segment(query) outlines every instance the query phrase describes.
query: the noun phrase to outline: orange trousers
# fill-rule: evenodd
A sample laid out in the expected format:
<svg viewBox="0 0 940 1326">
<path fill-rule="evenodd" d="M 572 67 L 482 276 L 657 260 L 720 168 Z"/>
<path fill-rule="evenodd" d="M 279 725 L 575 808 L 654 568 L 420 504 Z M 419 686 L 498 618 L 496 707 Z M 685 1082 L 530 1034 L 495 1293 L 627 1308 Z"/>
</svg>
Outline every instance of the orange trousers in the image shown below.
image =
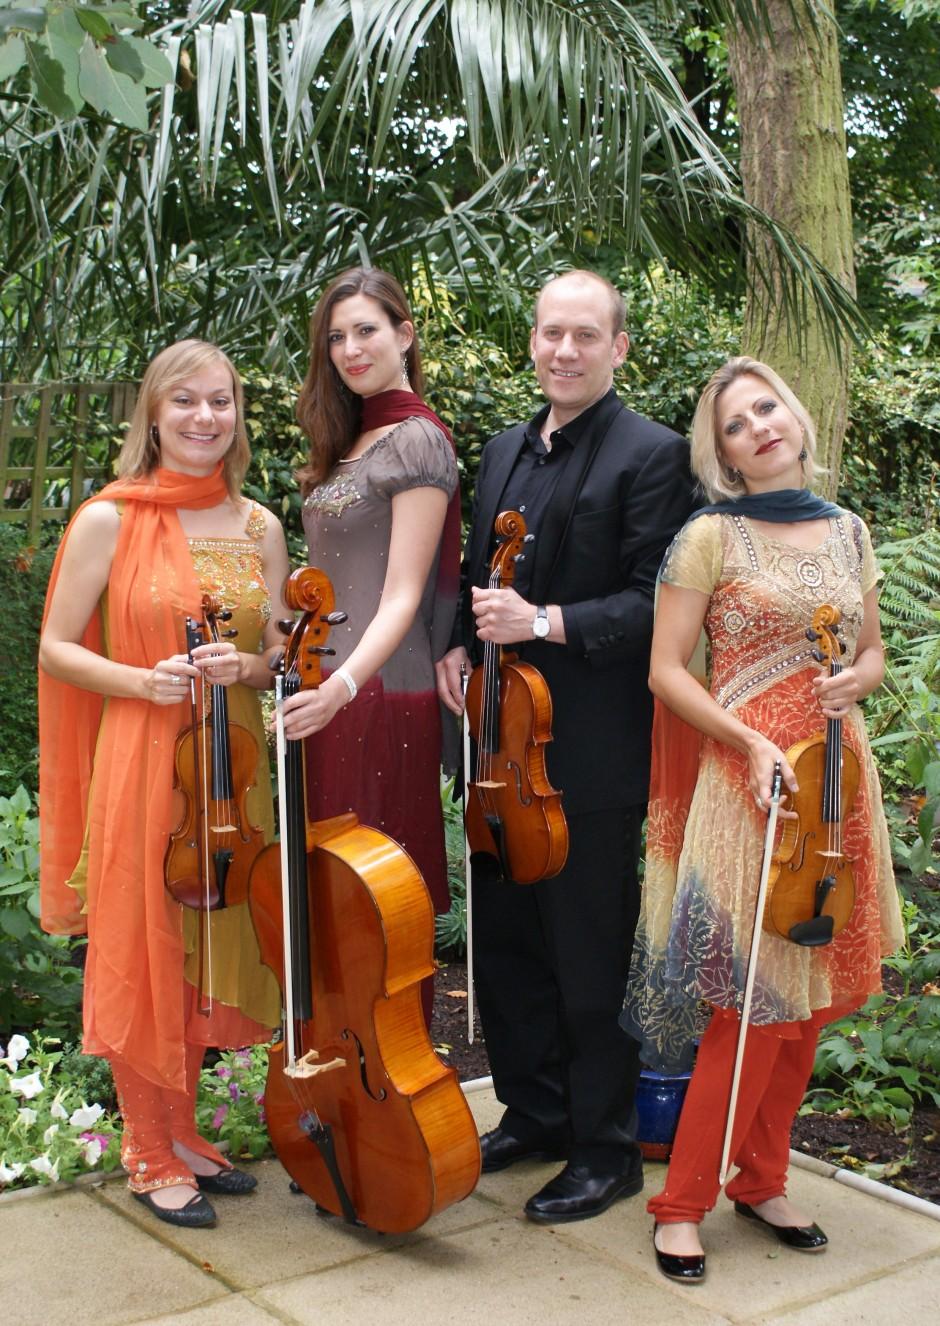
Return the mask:
<svg viewBox="0 0 940 1326">
<path fill-rule="evenodd" d="M 786 1023 L 790 1037 L 782 1036 L 776 1026 L 748 1027 L 730 1154 L 738 1171 L 726 1187 L 726 1197 L 754 1206 L 784 1193 L 789 1159 L 791 1124 L 804 1096 L 813 1065 L 820 1024 L 816 1017 L 803 1024 Z M 664 1190 L 649 1201 L 647 1209 L 660 1224 L 687 1222 L 699 1223 L 714 1206 L 720 1190 L 718 1178 L 739 1026 L 739 1016 L 730 1010 L 716 1009 L 702 1040 L 680 1118 Z"/>
<path fill-rule="evenodd" d="M 143 1192 L 178 1184 L 197 1185 L 190 1167 L 174 1153 L 173 1144 L 178 1142 L 224 1168 L 230 1167 L 226 1158 L 197 1133 L 195 1122 L 195 1107 L 199 1076 L 205 1052 L 205 1046 L 186 1042 L 186 1089 L 182 1092 L 163 1089 L 144 1078 L 117 1056 L 112 1056 L 110 1061 L 123 1121 L 122 1162 L 129 1175 L 129 1186 L 133 1191 Z"/>
</svg>

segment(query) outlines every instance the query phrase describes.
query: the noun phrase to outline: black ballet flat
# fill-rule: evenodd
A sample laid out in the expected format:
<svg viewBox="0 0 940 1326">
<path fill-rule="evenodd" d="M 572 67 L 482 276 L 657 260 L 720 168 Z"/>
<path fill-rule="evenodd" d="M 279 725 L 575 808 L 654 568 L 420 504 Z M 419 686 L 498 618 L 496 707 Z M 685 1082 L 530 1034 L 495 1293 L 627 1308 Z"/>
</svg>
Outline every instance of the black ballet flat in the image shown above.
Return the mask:
<svg viewBox="0 0 940 1326">
<path fill-rule="evenodd" d="M 750 1206 L 735 1200 L 734 1207 L 736 1214 L 755 1222 L 770 1232 L 784 1245 L 798 1251 L 807 1252 L 817 1252 L 822 1250 L 828 1245 L 828 1238 L 816 1223 L 806 1226 L 781 1226 L 775 1225 L 765 1219 Z"/>
<path fill-rule="evenodd" d="M 700 1284 L 705 1278 L 706 1259 L 704 1254 L 685 1255 L 671 1254 L 662 1251 L 656 1245 L 656 1233 L 660 1226 L 655 1224 L 653 1234 L 653 1245 L 659 1269 L 666 1277 L 681 1283 L 690 1284 Z"/>
<path fill-rule="evenodd" d="M 183 1207 L 176 1209 L 165 1208 L 154 1202 L 151 1192 L 132 1192 L 133 1197 L 144 1204 L 157 1218 L 167 1223 L 186 1228 L 202 1228 L 216 1226 L 216 1213 L 211 1204 L 198 1192 Z"/>
<path fill-rule="evenodd" d="M 233 1167 L 220 1169 L 215 1175 L 195 1175 L 199 1189 L 214 1194 L 229 1195 L 243 1195 L 254 1191 L 257 1186 L 257 1177 Z"/>
</svg>

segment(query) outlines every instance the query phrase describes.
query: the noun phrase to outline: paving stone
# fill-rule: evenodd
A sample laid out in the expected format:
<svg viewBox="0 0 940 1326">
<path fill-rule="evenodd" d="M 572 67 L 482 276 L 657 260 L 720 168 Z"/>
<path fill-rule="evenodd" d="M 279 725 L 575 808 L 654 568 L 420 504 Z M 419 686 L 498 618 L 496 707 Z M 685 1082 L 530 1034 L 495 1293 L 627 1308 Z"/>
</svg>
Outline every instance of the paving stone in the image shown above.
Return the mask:
<svg viewBox="0 0 940 1326">
<path fill-rule="evenodd" d="M 114 1326 L 146 1320 L 157 1312 L 172 1314 L 220 1296 L 220 1284 L 157 1239 L 152 1238 L 89 1195 L 79 1190 L 0 1206 L 0 1246 L 3 1250 L 3 1279 L 13 1306 L 5 1306 L 2 1319 L 10 1326 L 43 1326 L 67 1322 L 69 1326 Z"/>
<path fill-rule="evenodd" d="M 729 1317 L 699 1305 L 664 1281 L 655 1284 L 602 1257 L 579 1250 L 563 1234 L 519 1220 L 501 1219 L 448 1238 L 426 1238 L 379 1256 L 260 1290 L 255 1301 L 271 1305 L 304 1326 L 347 1326 L 350 1322 L 381 1317 L 383 1326 L 414 1326 L 415 1322 L 433 1321 L 436 1326 L 464 1326 L 485 1321 L 486 1326 L 515 1326 L 528 1321 L 544 1326 L 624 1326 L 624 1322 L 642 1322 L 644 1326 L 727 1326 Z"/>
<path fill-rule="evenodd" d="M 929 1319 L 940 1297 L 940 1256 L 909 1264 L 904 1269 L 868 1282 L 846 1292 L 802 1304 L 790 1312 L 773 1317 L 774 1326 L 829 1326 L 838 1321 L 852 1322 L 854 1326 L 878 1326 L 905 1321 L 916 1323 Z M 763 1317 L 753 1319 L 756 1324 L 770 1319 Z"/>
<path fill-rule="evenodd" d="M 148 1318 L 141 1326 L 275 1326 L 285 1326 L 282 1314 L 274 1315 L 242 1295 L 226 1294 L 224 1298 L 207 1305 L 178 1314 Z"/>
</svg>

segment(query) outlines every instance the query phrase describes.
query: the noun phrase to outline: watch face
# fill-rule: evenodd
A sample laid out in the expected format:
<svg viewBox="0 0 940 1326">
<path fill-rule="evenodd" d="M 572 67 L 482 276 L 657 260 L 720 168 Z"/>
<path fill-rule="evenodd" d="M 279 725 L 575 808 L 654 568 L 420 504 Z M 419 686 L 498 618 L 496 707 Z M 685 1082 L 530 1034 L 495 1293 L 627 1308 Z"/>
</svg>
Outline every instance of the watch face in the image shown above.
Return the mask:
<svg viewBox="0 0 940 1326">
<path fill-rule="evenodd" d="M 548 636 L 550 629 L 550 624 L 547 615 L 540 612 L 536 617 L 533 624 L 533 632 L 537 638 L 544 638 Z"/>
</svg>

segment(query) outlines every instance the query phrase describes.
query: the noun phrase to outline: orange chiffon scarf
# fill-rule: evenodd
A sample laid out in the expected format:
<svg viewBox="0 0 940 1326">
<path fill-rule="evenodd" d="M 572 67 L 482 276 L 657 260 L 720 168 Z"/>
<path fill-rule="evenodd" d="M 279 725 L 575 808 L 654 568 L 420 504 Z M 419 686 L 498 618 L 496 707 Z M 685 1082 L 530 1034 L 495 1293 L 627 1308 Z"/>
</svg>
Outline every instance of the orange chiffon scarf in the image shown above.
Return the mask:
<svg viewBox="0 0 940 1326">
<path fill-rule="evenodd" d="M 164 855 L 173 824 L 173 764 L 176 734 L 184 721 L 184 705 L 159 706 L 143 699 L 106 698 L 56 680 L 39 670 L 41 925 L 52 934 L 89 934 L 84 1003 L 85 1052 L 120 1057 L 147 1080 L 177 1090 L 184 1089 L 186 1010 L 181 915 L 164 888 Z M 200 616 L 200 591 L 177 509 L 204 509 L 223 503 L 228 493 L 220 465 L 212 475 L 200 479 L 160 468 L 144 480 L 116 480 L 89 501 L 117 500 L 125 504 L 106 596 L 107 628 L 100 605 L 81 640 L 86 647 L 128 665 L 146 668 L 185 649 L 185 615 Z M 51 575 L 46 612 L 54 592 L 71 525 L 63 538 Z"/>
</svg>

